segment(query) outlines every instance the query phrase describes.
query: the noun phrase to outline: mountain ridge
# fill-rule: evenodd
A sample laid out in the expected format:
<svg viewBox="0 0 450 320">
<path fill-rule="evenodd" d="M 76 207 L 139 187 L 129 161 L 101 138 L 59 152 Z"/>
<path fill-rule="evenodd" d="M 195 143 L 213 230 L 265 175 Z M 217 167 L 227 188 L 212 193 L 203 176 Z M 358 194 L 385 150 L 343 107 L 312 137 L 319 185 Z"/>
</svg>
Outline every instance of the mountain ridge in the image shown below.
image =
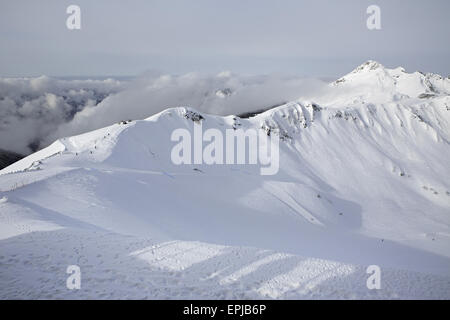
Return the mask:
<svg viewBox="0 0 450 320">
<path fill-rule="evenodd" d="M 0 207 L 4 214 L 0 219 L 0 240 L 6 245 L 8 257 L 19 249 L 25 252 L 32 237 L 38 237 L 45 246 L 54 247 L 54 239 L 62 238 L 71 248 L 79 235 L 90 257 L 120 254 L 127 269 L 114 267 L 113 257 L 104 261 L 120 276 L 138 266 L 144 270 L 148 267 L 174 286 L 170 290 L 181 292 L 188 281 L 199 297 L 221 296 L 221 290 L 229 289 L 232 299 L 239 294 L 256 298 L 341 298 L 345 296 L 391 298 L 447 298 L 450 286 L 450 178 L 447 161 L 450 157 L 450 129 L 449 98 L 446 81 L 430 98 L 417 97 L 426 86 L 416 86 L 418 77 L 399 77 L 400 86 L 394 85 L 389 92 L 377 87 L 370 93 L 366 89 L 381 79 L 393 86 L 392 77 L 379 77 L 381 68 L 367 65 L 369 77 L 361 77 L 361 87 L 354 89 L 354 84 L 330 84 L 331 91 L 315 99 L 293 101 L 248 118 L 210 115 L 190 107 L 171 108 L 142 120 L 128 120 L 76 136 L 59 139 L 50 146 L 0 171 Z M 279 170 L 275 175 L 261 176 L 258 165 L 242 164 L 229 165 L 197 163 L 177 165 L 171 161 L 171 150 L 176 143 L 170 139 L 174 130 L 183 129 L 192 134 L 200 123 L 203 131 L 216 128 L 224 137 L 227 130 L 254 130 L 279 139 Z M 384 284 L 388 289 L 374 293 L 365 289 L 366 265 L 379 265 L 389 280 Z M 133 275 L 131 283 L 115 280 L 134 297 L 140 294 Z M 114 245 L 97 248 L 94 243 L 105 237 Z M 109 287 L 94 281 L 96 285 L 107 293 Z M 122 246 L 134 240 L 133 250 Z M 241 284 L 244 288 L 228 287 L 229 284 Z M 84 266 L 98 278 L 102 275 Z M 177 282 L 173 274 L 186 280 Z M 33 293 L 38 286 L 25 289 Z M 159 294 L 150 289 L 152 298 Z M 227 273 L 230 265 L 236 272 Z M 56 261 L 65 261 L 58 254 Z"/>
</svg>

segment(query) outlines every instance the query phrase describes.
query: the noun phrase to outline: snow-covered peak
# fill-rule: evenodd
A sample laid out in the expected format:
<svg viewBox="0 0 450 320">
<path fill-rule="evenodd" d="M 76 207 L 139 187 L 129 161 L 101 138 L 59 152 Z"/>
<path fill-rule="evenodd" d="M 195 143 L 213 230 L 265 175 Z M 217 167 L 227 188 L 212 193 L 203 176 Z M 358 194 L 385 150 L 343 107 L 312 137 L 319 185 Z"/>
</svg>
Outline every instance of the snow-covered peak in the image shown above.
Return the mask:
<svg viewBox="0 0 450 320">
<path fill-rule="evenodd" d="M 369 60 L 367 61 L 356 68 L 351 72 L 353 73 L 357 73 L 368 72 L 373 71 L 378 69 L 382 70 L 386 68 L 383 65 L 376 61 L 372 60 Z"/>
<path fill-rule="evenodd" d="M 399 67 L 392 69 L 386 67 L 375 61 L 369 60 L 359 66 L 351 72 L 332 83 L 331 86 L 337 88 L 339 92 L 334 92 L 334 95 L 341 93 L 341 96 L 347 94 L 350 98 L 359 97 L 367 101 L 376 100 L 372 102 L 377 102 L 397 100 L 405 98 L 428 98 L 439 95 L 450 95 L 450 79 L 431 73 L 425 74 L 418 71 L 409 74 L 403 67 Z"/>
</svg>

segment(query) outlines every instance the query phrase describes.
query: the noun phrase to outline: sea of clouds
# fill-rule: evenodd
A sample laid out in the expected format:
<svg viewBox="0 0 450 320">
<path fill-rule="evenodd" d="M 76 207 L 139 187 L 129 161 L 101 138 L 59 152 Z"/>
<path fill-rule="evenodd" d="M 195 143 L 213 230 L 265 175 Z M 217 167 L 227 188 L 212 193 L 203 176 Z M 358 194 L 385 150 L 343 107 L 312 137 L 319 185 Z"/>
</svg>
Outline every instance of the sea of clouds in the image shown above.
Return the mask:
<svg viewBox="0 0 450 320">
<path fill-rule="evenodd" d="M 25 155 L 45 147 L 58 138 L 78 134 L 100 128 L 125 119 L 143 119 L 170 107 L 189 106 L 206 113 L 221 115 L 238 114 L 260 110 L 305 96 L 312 96 L 327 84 L 321 80 L 278 75 L 250 76 L 237 75 L 227 71 L 216 75 L 207 75 L 195 73 L 180 75 L 169 75 L 153 73 L 147 73 L 136 78 L 128 80 L 107 79 L 103 80 L 67 80 L 51 78 L 44 76 L 33 78 L 0 78 L 0 149 L 16 152 Z"/>
</svg>

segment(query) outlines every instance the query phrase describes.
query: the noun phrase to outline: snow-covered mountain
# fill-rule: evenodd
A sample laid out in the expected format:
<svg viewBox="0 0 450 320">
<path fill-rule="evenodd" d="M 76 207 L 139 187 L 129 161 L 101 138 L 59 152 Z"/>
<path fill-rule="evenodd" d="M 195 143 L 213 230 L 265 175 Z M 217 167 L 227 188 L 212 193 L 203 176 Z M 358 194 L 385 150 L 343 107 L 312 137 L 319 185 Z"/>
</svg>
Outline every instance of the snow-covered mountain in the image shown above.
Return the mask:
<svg viewBox="0 0 450 320">
<path fill-rule="evenodd" d="M 221 117 L 201 113 L 190 107 L 171 108 L 144 120 L 126 121 L 77 136 L 64 138 L 0 171 L 0 264 L 0 298 L 9 298 L 302 298 L 450 298 L 450 80 L 434 74 L 406 73 L 403 68 L 389 69 L 374 61 L 369 61 L 333 83 L 322 95 L 312 100 L 294 101 L 245 119 L 234 116 Z M 176 165 L 171 162 L 172 132 L 181 127 L 192 132 L 199 121 L 205 129 L 216 128 L 225 134 L 226 129 L 255 129 L 280 138 L 279 170 L 276 175 L 262 176 L 257 165 Z M 83 273 L 82 289 L 74 292 L 65 288 L 67 265 L 79 265 Z M 379 265 L 381 270 L 381 290 L 369 290 L 366 285 L 368 265 Z"/>
<path fill-rule="evenodd" d="M 426 74 L 418 71 L 413 73 L 407 73 L 404 68 L 389 69 L 374 61 L 368 61 L 358 67 L 350 73 L 334 82 L 333 85 L 350 90 L 353 97 L 358 95 L 363 96 L 372 100 L 383 102 L 383 99 L 396 101 L 406 97 L 430 98 L 440 94 L 444 95 L 448 95 L 449 91 L 449 78 L 444 78 L 439 75 L 430 73 Z"/>
</svg>

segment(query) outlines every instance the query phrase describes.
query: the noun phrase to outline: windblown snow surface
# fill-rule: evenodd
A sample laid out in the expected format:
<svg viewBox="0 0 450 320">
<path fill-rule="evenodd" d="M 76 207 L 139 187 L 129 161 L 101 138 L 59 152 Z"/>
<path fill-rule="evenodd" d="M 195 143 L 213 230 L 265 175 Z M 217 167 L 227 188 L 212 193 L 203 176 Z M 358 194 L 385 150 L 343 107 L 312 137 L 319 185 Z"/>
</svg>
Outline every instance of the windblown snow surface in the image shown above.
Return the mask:
<svg viewBox="0 0 450 320">
<path fill-rule="evenodd" d="M 171 133 L 179 127 L 193 131 L 195 109 L 182 107 L 169 109 L 144 120 L 125 122 L 77 136 L 64 138 L 0 171 L 0 299 L 90 298 L 163 299 L 266 299 L 372 299 L 387 298 L 450 299 L 450 80 L 433 74 L 407 73 L 401 68 L 388 69 L 372 60 L 330 85 L 328 90 L 313 101 L 294 101 L 247 119 L 232 116 L 222 117 L 203 114 L 202 127 L 222 130 L 234 127 L 265 130 L 280 137 L 280 169 L 276 175 L 261 176 L 258 165 L 174 165 L 171 161 Z M 81 290 L 69 290 L 66 286 L 68 265 L 78 265 L 81 270 Z M 366 285 L 368 265 L 378 265 L 381 269 L 381 289 L 369 290 Z"/>
</svg>

